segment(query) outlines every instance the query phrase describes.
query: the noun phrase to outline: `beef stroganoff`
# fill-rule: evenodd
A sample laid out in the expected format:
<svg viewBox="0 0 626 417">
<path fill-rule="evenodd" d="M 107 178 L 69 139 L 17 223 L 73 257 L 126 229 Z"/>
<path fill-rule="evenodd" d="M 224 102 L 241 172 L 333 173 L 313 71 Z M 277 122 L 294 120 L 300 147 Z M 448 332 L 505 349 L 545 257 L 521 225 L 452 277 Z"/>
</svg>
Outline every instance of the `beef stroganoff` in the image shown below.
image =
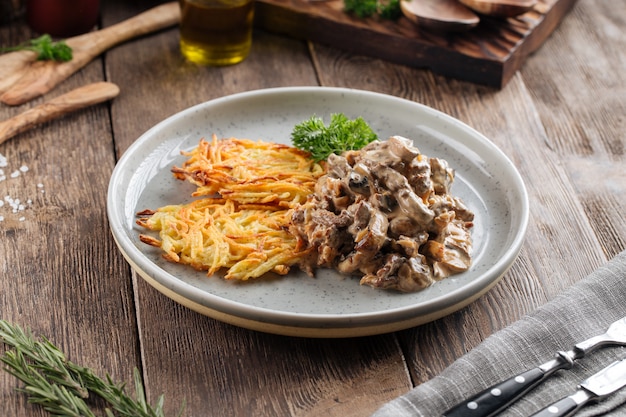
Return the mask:
<svg viewBox="0 0 626 417">
<path fill-rule="evenodd" d="M 318 180 L 315 190 L 306 203 L 295 209 L 290 230 L 317 252 L 317 256 L 308 257 L 312 264 L 305 265 L 311 273 L 317 266 L 334 268 L 344 275 L 360 274 L 361 283 L 372 287 L 412 292 L 426 288 L 436 281 L 466 270 L 470 267 L 472 242 L 470 233 L 474 216 L 461 200 L 449 193 L 455 174 L 445 160 L 425 156 L 406 138 L 394 136 L 385 141 L 374 141 L 358 151 L 344 152 L 341 156 L 330 155 L 327 162 L 327 173 Z"/>
</svg>

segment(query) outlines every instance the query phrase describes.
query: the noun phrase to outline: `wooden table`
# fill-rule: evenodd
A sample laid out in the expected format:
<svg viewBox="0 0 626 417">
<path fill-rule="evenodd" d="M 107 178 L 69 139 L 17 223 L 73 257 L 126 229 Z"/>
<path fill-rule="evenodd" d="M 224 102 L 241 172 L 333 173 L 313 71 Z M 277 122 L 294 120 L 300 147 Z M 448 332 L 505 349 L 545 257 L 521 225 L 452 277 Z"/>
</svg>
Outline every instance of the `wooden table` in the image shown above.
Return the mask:
<svg viewBox="0 0 626 417">
<path fill-rule="evenodd" d="M 626 8 L 621 2 L 590 0 L 578 2 L 562 24 L 501 91 L 436 76 L 429 72 L 352 54 L 330 47 L 256 31 L 251 56 L 239 65 L 223 68 L 203 68 L 185 63 L 179 54 L 176 27 L 123 44 L 106 53 L 42 98 L 18 107 L 0 106 L 1 120 L 59 94 L 92 81 L 109 80 L 119 85 L 122 93 L 112 103 L 98 105 L 43 125 L 0 145 L 0 153 L 7 159 L 6 180 L 0 182 L 0 196 L 33 200 L 22 212 L 12 213 L 8 203 L 0 208 L 0 317 L 50 337 L 72 360 L 132 385 L 132 367 L 140 368 L 151 402 L 164 392 L 168 415 L 173 415 L 186 400 L 185 416 L 366 416 L 386 402 L 433 377 L 488 336 L 545 303 L 626 248 L 626 20 Z M 490 138 L 511 158 L 525 180 L 530 195 L 531 217 L 526 239 L 518 260 L 495 288 L 463 310 L 428 324 L 392 334 L 346 339 L 310 339 L 279 336 L 242 329 L 202 316 L 171 301 L 136 276 L 117 249 L 108 227 L 105 202 L 109 178 L 117 160 L 142 133 L 161 120 L 196 103 L 243 91 L 272 87 L 307 85 L 350 87 L 398 96 L 431 106 L 465 122 Z M 4 371 L 0 375 L 0 403 L 6 416 L 46 415 L 14 389 L 20 384 Z M 107 27 L 153 6 L 155 2 L 111 0 L 102 3 L 102 26 Z M 0 46 L 14 45 L 35 35 L 19 20 L 0 28 Z M 23 166 L 29 169 L 14 179 L 9 174 Z"/>
</svg>

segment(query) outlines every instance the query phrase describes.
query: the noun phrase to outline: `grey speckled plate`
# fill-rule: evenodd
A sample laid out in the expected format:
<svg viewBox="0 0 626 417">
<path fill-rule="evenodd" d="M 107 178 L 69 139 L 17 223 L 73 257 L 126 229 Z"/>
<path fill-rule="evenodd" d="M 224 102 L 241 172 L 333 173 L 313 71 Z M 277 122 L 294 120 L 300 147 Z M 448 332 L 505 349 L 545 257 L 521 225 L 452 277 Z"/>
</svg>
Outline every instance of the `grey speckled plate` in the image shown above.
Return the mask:
<svg viewBox="0 0 626 417">
<path fill-rule="evenodd" d="M 290 87 L 247 92 L 210 101 L 190 108 L 163 121 L 145 133 L 126 151 L 113 172 L 108 191 L 108 214 L 112 233 L 124 257 L 139 274 L 160 292 L 193 310 L 225 322 L 251 329 L 278 334 L 309 337 L 348 337 L 377 334 L 409 328 L 447 315 L 465 306 L 485 293 L 498 281 L 516 259 L 524 238 L 529 214 L 527 194 L 519 173 L 503 153 L 489 140 L 460 121 L 423 105 L 391 96 L 349 89 L 314 87 Z M 413 139 L 422 153 L 446 159 L 457 172 L 452 193 L 462 198 L 475 214 L 473 265 L 469 271 L 444 280 L 420 292 L 408 294 L 377 290 L 359 284 L 357 278 L 346 278 L 328 270 L 320 270 L 314 279 L 296 270 L 283 277 L 264 278 L 248 282 L 228 282 L 217 276 L 210 277 L 189 267 L 170 263 L 162 259 L 160 251 L 140 242 L 137 235 L 144 230 L 135 225 L 135 213 L 141 210 L 189 201 L 194 186 L 172 178 L 170 168 L 186 160 L 179 151 L 193 149 L 202 137 L 234 137 L 288 143 L 294 125 L 314 115 L 329 119 L 330 114 L 340 112 L 351 118 L 362 116 L 383 139 L 393 135 L 401 135 Z"/>
</svg>

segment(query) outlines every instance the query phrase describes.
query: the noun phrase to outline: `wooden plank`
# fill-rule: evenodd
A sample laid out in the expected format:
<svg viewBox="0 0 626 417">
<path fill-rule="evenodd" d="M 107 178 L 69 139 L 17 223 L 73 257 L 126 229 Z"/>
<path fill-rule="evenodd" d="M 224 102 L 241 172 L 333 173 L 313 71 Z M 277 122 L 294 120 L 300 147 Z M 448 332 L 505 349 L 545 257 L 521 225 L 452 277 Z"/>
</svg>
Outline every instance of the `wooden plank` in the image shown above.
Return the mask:
<svg viewBox="0 0 626 417">
<path fill-rule="evenodd" d="M 4 217 L 0 224 L 0 310 L 2 319 L 32 329 L 33 333 L 45 336 L 64 351 L 71 361 L 91 368 L 103 378 L 108 372 L 114 380 L 132 383 L 132 368 L 139 365 L 138 339 L 131 282 L 126 279 L 129 268 L 114 244 L 106 219 L 106 195 L 109 177 L 115 161 L 112 153 L 113 139 L 109 116 L 109 103 L 104 103 L 72 113 L 63 118 L 42 124 L 3 143 L 0 147 L 0 153 L 6 158 L 7 166 L 2 167 L 5 177 L 0 182 L 0 216 Z M 6 371 L 0 371 L 0 402 L 3 415 L 21 417 L 46 415 L 40 407 L 27 402 L 27 396 L 15 389 L 24 385 Z M 24 105 L 14 107 L 0 106 L 1 120 L 85 84 L 104 80 L 102 60 L 97 59 L 47 95 Z M 0 45 L 16 45 L 34 36 L 24 23 L 16 22 L 10 26 L 0 28 Z M 25 208 L 14 213 L 5 196 L 20 200 Z M 27 167 L 26 172 L 19 171 L 21 166 Z M 17 170 L 20 176 L 10 176 Z"/>
<path fill-rule="evenodd" d="M 185 416 L 218 415 L 247 417 L 252 416 L 302 416 L 357 417 L 369 415 L 383 402 L 390 400 L 412 388 L 401 352 L 393 336 L 341 339 L 311 339 L 279 336 L 251 331 L 222 323 L 189 310 L 164 297 L 139 278 L 137 286 L 142 324 L 142 349 L 145 353 L 145 374 L 150 395 L 165 393 L 167 415 L 174 415 L 183 400 L 187 403 Z"/>
<path fill-rule="evenodd" d="M 265 30 L 325 44 L 354 53 L 382 59 L 392 62 L 419 68 L 427 68 L 438 74 L 498 88 L 502 88 L 523 64 L 528 55 L 535 51 L 547 39 L 577 0 L 540 0 L 534 9 L 516 18 L 502 19 L 482 17 L 479 25 L 470 31 L 463 33 L 438 34 L 421 29 L 404 17 L 394 21 L 375 18 L 359 19 L 343 12 L 343 2 L 339 0 L 319 1 L 293 0 L 256 0 L 255 25 Z"/>
<path fill-rule="evenodd" d="M 613 3 L 593 0 L 582 2 L 574 10 L 570 19 L 561 26 L 544 50 L 530 59 L 522 74 L 529 91 L 533 94 L 536 107 L 548 134 L 546 146 L 559 155 L 559 159 L 571 182 L 591 226 L 601 243 L 607 257 L 611 258 L 626 248 L 626 133 L 626 118 L 617 115 L 626 115 L 626 72 L 623 67 L 626 60 L 626 39 L 615 35 L 622 32 L 626 21 L 626 5 L 621 3 L 621 13 L 617 13 Z M 586 33 L 572 42 L 572 37 L 581 32 Z M 562 215 L 567 216 L 567 209 Z"/>
<path fill-rule="evenodd" d="M 175 415 L 183 398 L 187 401 L 186 415 L 364 416 L 417 383 L 429 379 L 483 339 L 549 299 L 625 247 L 624 148 L 624 63 L 624 16 L 612 12 L 610 3 L 592 0 L 573 8 L 573 16 L 500 92 L 378 59 L 357 56 L 320 44 L 311 45 L 312 64 L 305 43 L 261 32 L 256 35 L 251 56 L 240 65 L 226 68 L 206 68 L 185 64 L 179 54 L 175 29 L 121 45 L 71 78 L 47 98 L 102 78 L 120 84 L 122 92 L 110 108 L 103 104 L 46 124 L 3 144 L 0 150 L 14 169 L 25 163 L 31 169 L 22 176 L 0 183 L 4 194 L 36 198 L 21 222 L 5 205 L 0 230 L 0 302 L 4 319 L 27 325 L 49 336 L 74 360 L 130 383 L 132 365 L 141 366 L 151 402 L 165 392 L 167 415 Z M 345 86 L 391 94 L 424 103 L 459 118 L 494 140 L 521 170 L 531 193 L 531 226 L 521 256 L 501 283 L 472 305 L 444 319 L 392 335 L 351 339 L 323 340 L 280 337 L 233 327 L 194 313 L 164 297 L 132 273 L 117 250 L 106 225 L 105 196 L 112 164 L 143 131 L 175 112 L 202 101 L 245 90 L 286 85 L 318 85 Z M 16 390 L 14 377 L 0 372 L 0 400 L 5 414 L 18 417 L 45 415 Z M 153 6 L 152 0 L 110 1 L 103 8 L 103 24 L 108 25 Z M 25 25 L 13 25 L 0 33 L 3 44 L 15 44 L 31 36 Z M 3 119 L 35 103 L 17 108 L 0 107 Z M 42 181 L 46 193 L 38 193 L 36 183 Z"/>
</svg>

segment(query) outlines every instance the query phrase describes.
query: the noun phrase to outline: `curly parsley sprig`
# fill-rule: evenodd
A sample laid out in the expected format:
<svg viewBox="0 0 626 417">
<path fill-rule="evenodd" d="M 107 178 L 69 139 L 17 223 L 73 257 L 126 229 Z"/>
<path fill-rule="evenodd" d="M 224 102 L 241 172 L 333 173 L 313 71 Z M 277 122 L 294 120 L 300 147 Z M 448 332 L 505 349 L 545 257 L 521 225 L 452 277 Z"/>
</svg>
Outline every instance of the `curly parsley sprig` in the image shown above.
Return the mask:
<svg viewBox="0 0 626 417">
<path fill-rule="evenodd" d="M 347 118 L 344 114 L 331 114 L 330 124 L 326 126 L 322 118 L 315 116 L 296 125 L 293 130 L 291 135 L 292 143 L 298 148 L 310 152 L 315 161 L 325 160 L 332 153 L 340 154 L 345 151 L 350 150 L 358 150 L 378 138 L 376 134 L 361 117 L 351 120 Z"/>
<path fill-rule="evenodd" d="M 37 60 L 50 60 L 62 62 L 66 62 L 72 60 L 73 56 L 72 48 L 63 40 L 54 42 L 49 34 L 44 34 L 38 38 L 32 39 L 27 43 L 13 47 L 5 48 L 1 48 L 0 53 L 24 50 L 29 50 L 37 53 Z"/>
<path fill-rule="evenodd" d="M 392 20 L 398 19 L 402 14 L 400 6 L 400 0 L 344 0 L 344 9 L 346 12 L 355 14 L 358 18 L 365 18 L 377 15 L 385 19 Z"/>
<path fill-rule="evenodd" d="M 52 416 L 79 417 L 97 417 L 89 407 L 86 401 L 92 393 L 106 401 L 105 413 L 107 417 L 164 417 L 163 405 L 164 401 L 163 394 L 159 397 L 155 406 L 150 406 L 147 402 L 139 371 L 134 368 L 135 400 L 125 393 L 125 384 L 116 383 L 107 375 L 106 379 L 100 378 L 91 370 L 68 361 L 63 353 L 45 337 L 37 339 L 28 331 L 0 319 L 0 341 L 11 348 L 4 353 L 0 360 L 5 366 L 6 371 L 25 383 L 24 387 L 17 389 L 28 396 L 29 402 L 40 405 Z"/>
</svg>

